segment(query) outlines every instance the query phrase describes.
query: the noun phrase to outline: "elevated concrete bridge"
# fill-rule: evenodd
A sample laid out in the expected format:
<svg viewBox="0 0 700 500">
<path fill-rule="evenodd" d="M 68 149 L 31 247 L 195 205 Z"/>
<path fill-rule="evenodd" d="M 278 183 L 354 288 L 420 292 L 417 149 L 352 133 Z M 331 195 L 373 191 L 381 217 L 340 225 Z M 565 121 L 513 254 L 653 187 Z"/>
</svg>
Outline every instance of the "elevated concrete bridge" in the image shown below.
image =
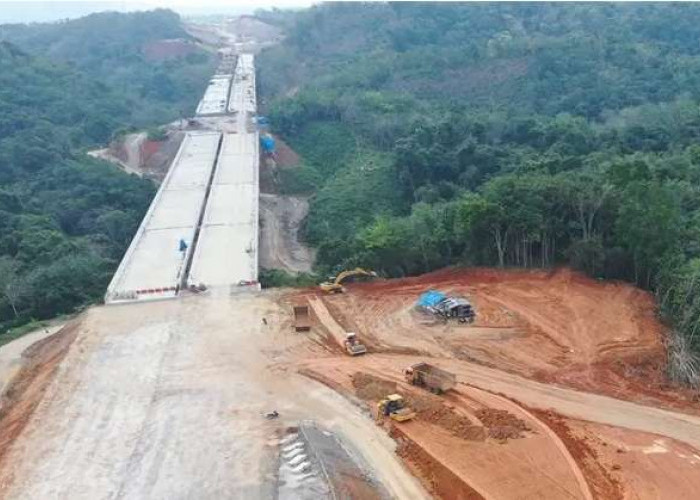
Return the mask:
<svg viewBox="0 0 700 500">
<path fill-rule="evenodd" d="M 197 109 L 197 116 L 225 115 L 230 119 L 220 130 L 187 132 L 178 152 L 150 207 L 110 283 L 105 298 L 106 303 L 161 298 L 172 298 L 191 285 L 202 285 L 235 291 L 247 288 L 258 289 L 258 224 L 259 168 L 258 133 L 251 121 L 256 110 L 255 74 L 254 57 L 249 54 L 241 54 L 238 59 L 233 75 L 214 75 Z"/>
</svg>

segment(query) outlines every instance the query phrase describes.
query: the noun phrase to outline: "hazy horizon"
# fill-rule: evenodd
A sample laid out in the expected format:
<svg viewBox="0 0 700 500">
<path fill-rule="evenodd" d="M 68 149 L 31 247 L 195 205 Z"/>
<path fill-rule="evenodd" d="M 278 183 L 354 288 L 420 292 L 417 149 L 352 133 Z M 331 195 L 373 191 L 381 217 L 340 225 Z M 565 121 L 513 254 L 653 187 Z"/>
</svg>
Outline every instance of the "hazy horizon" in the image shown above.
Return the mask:
<svg viewBox="0 0 700 500">
<path fill-rule="evenodd" d="M 252 0 L 247 0 L 231 2 L 220 2 L 188 0 L 156 0 L 148 1 L 128 0 L 116 1 L 112 0 L 100 1 L 0 1 L 0 24 L 50 22 L 81 17 L 94 13 L 108 11 L 128 12 L 150 10 L 157 8 L 168 8 L 177 12 L 183 16 L 201 16 L 221 14 L 239 15 L 252 13 L 258 9 L 276 6 L 283 8 L 288 7 L 301 7 L 310 5 L 314 2 L 306 0 L 281 0 L 269 2 L 256 2 Z"/>
</svg>

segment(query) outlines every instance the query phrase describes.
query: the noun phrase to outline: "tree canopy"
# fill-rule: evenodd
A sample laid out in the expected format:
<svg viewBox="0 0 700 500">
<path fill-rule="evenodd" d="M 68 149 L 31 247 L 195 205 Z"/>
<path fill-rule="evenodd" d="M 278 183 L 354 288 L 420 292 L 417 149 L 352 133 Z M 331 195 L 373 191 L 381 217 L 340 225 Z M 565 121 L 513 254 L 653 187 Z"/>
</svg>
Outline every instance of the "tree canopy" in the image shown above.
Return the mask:
<svg viewBox="0 0 700 500">
<path fill-rule="evenodd" d="M 390 276 L 413 274 L 452 264 L 540 267 L 568 264 L 598 277 L 625 279 L 658 292 L 662 309 L 689 347 L 700 352 L 700 336 L 696 335 L 700 296 L 694 287 L 700 248 L 700 84 L 700 6 L 693 4 L 442 4 L 390 3 L 354 5 L 322 4 L 301 12 L 270 16 L 289 32 L 284 43 L 263 53 L 259 60 L 261 92 L 268 103 L 272 126 L 300 152 L 304 161 L 297 176 L 317 180 L 303 187 L 314 192 L 305 234 L 319 249 L 319 264 L 328 268 L 367 264 Z M 362 158 L 381 158 L 374 169 L 363 167 Z M 343 136 L 329 135 L 326 130 L 344 130 Z"/>
<path fill-rule="evenodd" d="M 167 10 L 132 14 L 97 14 L 76 20 L 51 24 L 0 26 L 0 333 L 12 326 L 65 313 L 101 297 L 112 274 L 148 206 L 155 189 L 151 182 L 128 175 L 83 153 L 87 147 L 105 144 L 116 134 L 129 128 L 156 125 L 192 112 L 213 70 L 214 60 L 201 50 L 173 60 L 151 61 L 143 55 L 144 44 L 167 38 L 187 38 L 177 15 Z M 167 74 L 168 85 L 161 79 Z"/>
</svg>

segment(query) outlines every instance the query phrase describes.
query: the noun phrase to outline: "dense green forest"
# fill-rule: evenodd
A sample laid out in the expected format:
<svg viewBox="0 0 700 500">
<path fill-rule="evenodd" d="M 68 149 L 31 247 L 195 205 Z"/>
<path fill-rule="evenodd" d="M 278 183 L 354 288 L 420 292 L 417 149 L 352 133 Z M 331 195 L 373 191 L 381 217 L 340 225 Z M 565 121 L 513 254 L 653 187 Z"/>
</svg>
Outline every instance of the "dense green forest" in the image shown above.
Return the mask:
<svg viewBox="0 0 700 500">
<path fill-rule="evenodd" d="M 0 215 L 0 332 L 33 319 L 45 319 L 99 299 L 149 204 L 155 189 L 152 183 L 124 173 L 83 153 L 87 147 L 105 144 L 116 134 L 130 128 L 157 125 L 177 118 L 186 112 L 191 114 L 215 66 L 214 58 L 200 50 L 177 59 L 153 61 L 143 57 L 144 44 L 166 38 L 188 38 L 176 14 L 162 10 L 135 14 L 98 13 L 78 20 L 51 24 L 0 26 Z"/>
<path fill-rule="evenodd" d="M 385 3 L 379 4 L 323 4 L 298 13 L 267 12 L 261 17 L 286 29 L 287 40 L 259 57 L 260 85 L 274 129 L 303 155 L 301 168 L 283 173 L 287 190 L 314 194 L 305 232 L 310 243 L 317 246 L 322 269 L 365 264 L 391 277 L 415 274 L 451 264 L 545 267 L 567 264 L 598 277 L 628 280 L 656 292 L 662 312 L 674 329 L 670 339 L 671 375 L 686 382 L 700 383 L 700 374 L 692 352 L 700 353 L 700 52 L 700 5 L 694 4 L 458 4 Z"/>
</svg>

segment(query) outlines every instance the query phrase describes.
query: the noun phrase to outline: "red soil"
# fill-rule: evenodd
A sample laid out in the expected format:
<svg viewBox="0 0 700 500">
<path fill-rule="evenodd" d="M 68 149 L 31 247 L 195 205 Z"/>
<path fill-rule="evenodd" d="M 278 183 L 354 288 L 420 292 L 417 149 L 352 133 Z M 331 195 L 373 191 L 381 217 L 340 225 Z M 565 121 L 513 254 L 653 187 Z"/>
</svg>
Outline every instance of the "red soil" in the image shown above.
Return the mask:
<svg viewBox="0 0 700 500">
<path fill-rule="evenodd" d="M 288 145 L 282 140 L 278 136 L 274 136 L 275 144 L 275 161 L 278 167 L 291 167 L 298 166 L 301 160 L 299 155 Z"/>
<path fill-rule="evenodd" d="M 545 382 L 556 383 L 587 391 L 603 393 L 619 398 L 682 408 L 688 407 L 694 395 L 689 391 L 669 387 L 665 375 L 666 358 L 663 344 L 666 330 L 657 317 L 653 296 L 626 283 L 595 281 L 571 270 L 541 271 L 478 269 L 447 269 L 417 277 L 347 285 L 351 293 L 329 297 L 326 301 L 336 320 L 348 330 L 357 332 L 373 352 L 417 352 L 429 355 L 462 359 L 513 372 Z M 435 289 L 468 297 L 476 309 L 476 322 L 467 326 L 437 323 L 413 309 L 419 294 L 428 289 Z"/>
<path fill-rule="evenodd" d="M 456 474 L 414 442 L 397 426 L 393 426 L 390 434 L 398 443 L 397 453 L 422 481 L 427 490 L 437 498 L 447 500 L 474 500 L 485 498 L 470 487 Z"/>
<path fill-rule="evenodd" d="M 162 144 L 162 141 L 145 140 L 141 145 L 141 154 L 142 162 L 146 162 L 155 154 L 159 151 Z"/>
<path fill-rule="evenodd" d="M 606 500 L 621 500 L 623 496 L 623 490 L 620 483 L 598 460 L 598 455 L 588 444 L 585 438 L 579 438 L 572 433 L 565 419 L 554 412 L 530 409 L 539 419 L 547 424 L 562 440 L 576 461 L 582 468 L 595 499 Z"/>
<path fill-rule="evenodd" d="M 30 346 L 22 355 L 24 364 L 11 381 L 4 393 L 0 402 L 0 466 L 15 440 L 22 432 L 39 404 L 59 365 L 77 335 L 77 323 L 69 323 L 58 332 Z"/>
</svg>

